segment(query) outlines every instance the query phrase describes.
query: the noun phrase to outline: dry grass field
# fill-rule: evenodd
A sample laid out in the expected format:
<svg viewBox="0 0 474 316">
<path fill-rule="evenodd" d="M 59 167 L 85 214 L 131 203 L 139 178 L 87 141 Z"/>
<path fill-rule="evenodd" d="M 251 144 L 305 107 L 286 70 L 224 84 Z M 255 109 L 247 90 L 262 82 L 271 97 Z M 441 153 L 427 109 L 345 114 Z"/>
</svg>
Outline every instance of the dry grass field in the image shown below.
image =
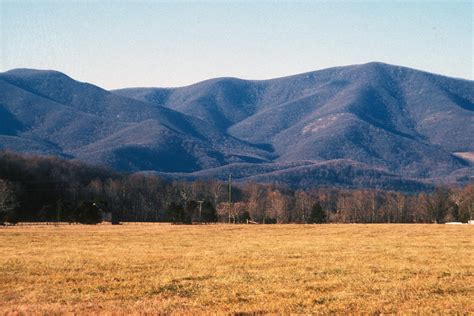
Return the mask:
<svg viewBox="0 0 474 316">
<path fill-rule="evenodd" d="M 414 313 L 453 312 L 474 313 L 474 226 L 438 225 L 214 225 L 192 226 L 154 225 L 89 226 L 17 227 L 0 228 L 0 313 L 60 313 L 64 312 L 97 313 L 161 312 L 168 313 L 235 313 L 240 312 L 261 313 L 271 312 L 291 313 L 349 313 Z"/>
</svg>

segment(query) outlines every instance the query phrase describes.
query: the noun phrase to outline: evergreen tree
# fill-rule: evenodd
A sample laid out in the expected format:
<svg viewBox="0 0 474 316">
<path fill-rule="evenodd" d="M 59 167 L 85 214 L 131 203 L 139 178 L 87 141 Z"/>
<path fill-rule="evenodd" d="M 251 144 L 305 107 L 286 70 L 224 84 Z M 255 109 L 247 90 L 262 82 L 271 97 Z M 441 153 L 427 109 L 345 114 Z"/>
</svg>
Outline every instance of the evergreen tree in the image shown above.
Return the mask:
<svg viewBox="0 0 474 316">
<path fill-rule="evenodd" d="M 96 224 L 100 222 L 102 218 L 101 219 L 101 214 L 99 209 L 95 204 L 95 203 L 88 201 L 81 201 L 79 204 L 78 208 L 76 210 L 76 221 L 80 223 L 87 224 Z"/>
<path fill-rule="evenodd" d="M 211 202 L 207 201 L 204 201 L 203 205 L 202 203 L 202 212 L 201 217 L 202 215 L 202 221 L 207 223 L 212 222 L 217 222 L 217 214 L 216 210 L 214 206 Z"/>
<path fill-rule="evenodd" d="M 184 221 L 184 209 L 182 205 L 174 202 L 173 202 L 169 204 L 167 208 L 168 212 L 169 220 L 173 223 L 183 223 Z"/>
<path fill-rule="evenodd" d="M 249 220 L 251 220 L 250 213 L 247 211 L 245 211 L 241 214 L 240 218 L 240 222 L 245 223 Z"/>
<path fill-rule="evenodd" d="M 182 222 L 186 224 L 191 224 L 193 220 L 193 215 L 197 215 L 198 209 L 198 202 L 194 200 L 191 200 L 187 202 L 184 210 L 183 218 Z M 195 219 L 198 216 L 194 216 Z"/>
<path fill-rule="evenodd" d="M 438 187 L 433 194 L 425 198 L 425 206 L 429 216 L 432 221 L 436 223 L 443 223 L 446 217 L 451 211 L 454 204 L 451 199 L 450 192 L 447 188 L 442 187 Z"/>
<path fill-rule="evenodd" d="M 3 224 L 5 222 L 16 223 L 17 221 L 16 210 L 19 205 L 14 192 L 8 182 L 0 179 L 0 224 Z"/>
<path fill-rule="evenodd" d="M 312 206 L 310 217 L 310 223 L 318 223 L 316 224 L 324 223 L 327 221 L 326 214 L 321 205 L 319 201 Z"/>
</svg>

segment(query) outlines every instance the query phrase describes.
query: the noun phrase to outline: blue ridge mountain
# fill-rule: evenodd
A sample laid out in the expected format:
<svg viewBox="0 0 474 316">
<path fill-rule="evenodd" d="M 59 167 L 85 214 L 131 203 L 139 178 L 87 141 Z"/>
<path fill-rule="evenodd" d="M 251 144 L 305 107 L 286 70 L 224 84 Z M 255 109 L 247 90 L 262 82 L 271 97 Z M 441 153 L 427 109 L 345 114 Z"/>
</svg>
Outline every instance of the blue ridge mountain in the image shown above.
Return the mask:
<svg viewBox="0 0 474 316">
<path fill-rule="evenodd" d="M 217 78 L 178 88 L 131 88 L 107 91 L 91 84 L 78 82 L 57 71 L 17 69 L 0 74 L 0 148 L 79 159 L 89 163 L 106 165 L 117 170 L 155 172 L 164 176 L 180 178 L 223 177 L 231 171 L 239 181 L 273 182 L 298 187 L 318 185 L 337 185 L 350 187 L 421 188 L 435 182 L 463 183 L 474 181 L 474 81 L 452 78 L 403 67 L 379 63 L 368 64 L 332 68 L 271 80 L 245 80 L 233 78 Z"/>
</svg>

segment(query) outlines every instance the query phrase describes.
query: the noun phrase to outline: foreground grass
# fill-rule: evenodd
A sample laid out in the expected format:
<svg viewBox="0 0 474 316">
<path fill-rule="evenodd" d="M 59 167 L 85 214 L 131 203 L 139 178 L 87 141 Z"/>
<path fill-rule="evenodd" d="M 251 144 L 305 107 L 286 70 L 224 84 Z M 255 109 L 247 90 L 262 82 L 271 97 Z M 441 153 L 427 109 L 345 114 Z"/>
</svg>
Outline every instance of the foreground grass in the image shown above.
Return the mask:
<svg viewBox="0 0 474 316">
<path fill-rule="evenodd" d="M 236 225 L 182 226 L 160 225 L 79 226 L 53 227 L 12 227 L 0 229 L 0 313 L 11 312 L 41 313 L 64 312 L 182 312 L 346 312 L 423 312 L 474 312 L 474 226 L 440 225 L 265 225 L 252 226 Z"/>
</svg>

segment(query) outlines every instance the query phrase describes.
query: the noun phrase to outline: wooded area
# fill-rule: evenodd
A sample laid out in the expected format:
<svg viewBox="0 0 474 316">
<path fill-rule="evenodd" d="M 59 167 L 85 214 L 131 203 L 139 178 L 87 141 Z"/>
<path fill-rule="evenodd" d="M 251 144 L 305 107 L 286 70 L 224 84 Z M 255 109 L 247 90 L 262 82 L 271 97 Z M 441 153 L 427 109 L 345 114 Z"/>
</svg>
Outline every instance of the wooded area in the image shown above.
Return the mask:
<svg viewBox="0 0 474 316">
<path fill-rule="evenodd" d="M 100 221 L 102 212 L 111 212 L 118 221 L 149 221 L 185 223 L 200 222 L 220 222 L 243 223 L 249 220 L 259 223 L 438 223 L 449 221 L 460 221 L 465 222 L 474 217 L 474 184 L 463 187 L 439 187 L 434 192 L 408 193 L 368 189 L 322 188 L 310 188 L 306 190 L 295 190 L 270 184 L 240 183 L 233 185 L 230 204 L 228 183 L 214 180 L 180 181 L 168 181 L 154 175 L 117 173 L 104 168 L 87 165 L 79 162 L 50 157 L 25 155 L 8 152 L 0 152 L 0 222 L 41 221 L 55 221 L 78 222 L 93 224 Z"/>
</svg>

